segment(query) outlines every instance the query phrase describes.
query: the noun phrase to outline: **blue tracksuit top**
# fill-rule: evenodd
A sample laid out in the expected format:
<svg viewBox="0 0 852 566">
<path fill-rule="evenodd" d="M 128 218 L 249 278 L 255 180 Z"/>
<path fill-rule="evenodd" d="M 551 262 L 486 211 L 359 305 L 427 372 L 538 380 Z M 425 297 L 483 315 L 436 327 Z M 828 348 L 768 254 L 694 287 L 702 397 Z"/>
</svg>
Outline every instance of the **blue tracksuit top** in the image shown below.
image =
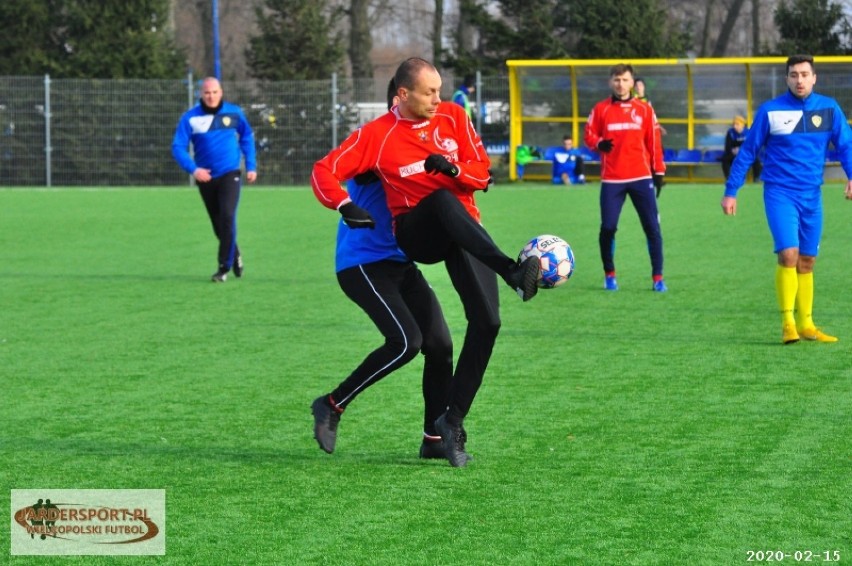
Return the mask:
<svg viewBox="0 0 852 566">
<path fill-rule="evenodd" d="M 253 132 L 241 108 L 229 102 L 223 102 L 221 108 L 214 114 L 205 113 L 200 102 L 183 114 L 177 126 L 172 143 L 172 155 L 182 169 L 192 174 L 197 167 L 209 169 L 213 178 L 219 177 L 229 172 L 240 169 L 241 153 L 245 156 L 245 171 L 257 171 L 255 145 Z M 188 151 L 190 141 L 194 150 L 194 160 Z"/>
<path fill-rule="evenodd" d="M 812 190 L 822 185 L 827 150 L 830 141 L 839 152 L 839 160 L 847 176 L 852 173 L 852 132 L 838 103 L 832 98 L 813 92 L 803 100 L 788 92 L 761 105 L 756 113 L 754 122 L 732 165 L 731 172 L 725 186 L 725 196 L 735 197 L 745 180 L 746 175 L 762 147 L 766 147 L 761 177 L 766 187 L 779 186 L 795 190 Z"/>
<path fill-rule="evenodd" d="M 398 247 L 392 228 L 392 218 L 386 202 L 384 190 L 380 181 L 359 185 L 353 179 L 347 182 L 348 193 L 353 202 L 370 213 L 376 224 L 375 229 L 361 228 L 349 228 L 341 218 L 337 234 L 336 257 L 336 272 L 358 265 L 385 260 L 401 262 L 409 262 L 408 258 Z"/>
</svg>

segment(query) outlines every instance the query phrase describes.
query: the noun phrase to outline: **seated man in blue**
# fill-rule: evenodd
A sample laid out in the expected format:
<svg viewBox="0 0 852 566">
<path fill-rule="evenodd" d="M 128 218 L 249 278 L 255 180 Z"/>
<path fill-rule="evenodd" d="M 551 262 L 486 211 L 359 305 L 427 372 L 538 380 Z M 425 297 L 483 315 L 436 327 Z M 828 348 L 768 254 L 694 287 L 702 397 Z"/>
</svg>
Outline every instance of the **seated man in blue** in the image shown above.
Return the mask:
<svg viewBox="0 0 852 566">
<path fill-rule="evenodd" d="M 563 136 L 563 147 L 556 150 L 553 154 L 553 159 L 552 180 L 553 184 L 585 184 L 585 177 L 583 173 L 583 158 L 579 149 L 574 148 L 573 144 L 573 140 L 571 136 Z"/>
</svg>

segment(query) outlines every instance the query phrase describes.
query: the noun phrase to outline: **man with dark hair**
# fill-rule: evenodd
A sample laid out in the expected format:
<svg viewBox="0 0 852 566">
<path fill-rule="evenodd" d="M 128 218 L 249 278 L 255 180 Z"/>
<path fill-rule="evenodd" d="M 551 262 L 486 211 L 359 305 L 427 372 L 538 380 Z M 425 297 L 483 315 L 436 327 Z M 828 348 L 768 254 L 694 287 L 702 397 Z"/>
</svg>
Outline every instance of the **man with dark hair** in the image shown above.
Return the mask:
<svg viewBox="0 0 852 566">
<path fill-rule="evenodd" d="M 339 210 L 344 216 L 358 222 L 369 222 L 370 214 L 359 207 L 348 207 L 351 199 L 338 183 L 366 171 L 371 170 L 381 179 L 394 223 L 397 242 L 404 253 L 414 261 L 429 264 L 443 262 L 463 305 L 468 324 L 463 346 L 455 370 L 448 409 L 435 423 L 451 465 L 464 467 L 469 459 L 464 446 L 463 421 L 481 384 L 500 326 L 497 273 L 526 301 L 536 295 L 540 266 L 538 259 L 517 262 L 501 251 L 482 226 L 474 192 L 487 189 L 491 181 L 489 160 L 481 140 L 460 106 L 440 100 L 441 77 L 433 65 L 422 58 L 409 58 L 400 65 L 394 77 L 400 102 L 388 113 L 358 129 L 314 166 L 311 182 L 316 197 L 326 207 Z"/>
<path fill-rule="evenodd" d="M 474 118 L 474 108 L 471 102 L 471 97 L 475 91 L 475 77 L 472 75 L 466 75 L 461 85 L 452 95 L 452 101 L 464 108 L 467 115 L 473 122 Z"/>
<path fill-rule="evenodd" d="M 824 333 L 815 324 L 812 317 L 814 289 L 814 267 L 822 233 L 823 217 L 821 185 L 823 181 L 826 152 L 831 142 L 838 152 L 840 162 L 848 179 L 852 174 L 852 133 L 842 110 L 834 99 L 814 92 L 816 77 L 812 56 L 795 54 L 787 59 L 785 72 L 788 91 L 780 96 L 764 103 L 756 112 L 752 126 L 734 161 L 726 185 L 721 205 L 724 215 L 736 215 L 737 204 L 736 195 L 761 150 L 765 150 L 761 179 L 764 184 L 765 211 L 777 256 L 775 288 L 782 321 L 782 344 L 792 344 L 802 339 L 821 342 L 836 342 L 837 338 Z M 846 181 L 845 197 L 852 200 L 852 181 Z"/>
<path fill-rule="evenodd" d="M 243 262 L 237 242 L 236 214 L 241 192 L 241 154 L 245 156 L 246 178 L 252 184 L 257 178 L 256 154 L 253 132 L 242 110 L 239 106 L 223 100 L 223 92 L 219 81 L 213 77 L 207 77 L 202 81 L 201 100 L 181 117 L 176 129 L 172 144 L 172 155 L 181 167 L 194 177 L 218 240 L 218 268 L 211 278 L 213 282 L 225 282 L 231 269 L 237 278 L 243 275 Z M 190 141 L 194 149 L 194 156 L 189 153 Z"/>
<path fill-rule="evenodd" d="M 316 399 L 311 406 L 315 421 L 314 435 L 321 449 L 330 454 L 335 450 L 338 425 L 344 410 L 359 394 L 414 358 L 420 350 L 424 356 L 422 387 L 424 402 L 424 426 L 420 458 L 445 458 L 445 452 L 434 422 L 447 408 L 453 368 L 452 341 L 438 299 L 419 269 L 398 247 L 392 231 L 392 220 L 380 180 L 370 171 L 349 181 L 346 186 L 351 202 L 340 207 L 342 216 L 339 222 L 335 255 L 337 276 L 340 287 L 351 300 L 364 310 L 385 338 L 384 344 L 370 353 L 333 391 Z M 388 89 L 388 109 L 398 102 L 395 83 L 391 79 Z M 358 219 L 356 214 L 348 211 L 358 208 L 363 209 L 371 219 Z"/>
<path fill-rule="evenodd" d="M 569 135 L 563 136 L 563 144 L 561 148 L 557 148 L 553 153 L 552 178 L 552 183 L 562 185 L 585 184 L 584 165 L 584 160 L 581 152 L 573 146 L 573 138 Z"/>
<path fill-rule="evenodd" d="M 633 97 L 634 77 L 632 65 L 619 63 L 610 69 L 611 96 L 595 105 L 585 126 L 585 144 L 601 153 L 601 224 L 599 238 L 600 251 L 605 275 L 604 288 L 610 291 L 618 290 L 614 260 L 615 236 L 621 211 L 628 194 L 638 214 L 647 240 L 652 270 L 652 290 L 658 292 L 668 291 L 663 276 L 663 245 L 656 198 L 661 190 L 666 169 L 660 139 L 659 125 L 652 106 Z"/>
</svg>

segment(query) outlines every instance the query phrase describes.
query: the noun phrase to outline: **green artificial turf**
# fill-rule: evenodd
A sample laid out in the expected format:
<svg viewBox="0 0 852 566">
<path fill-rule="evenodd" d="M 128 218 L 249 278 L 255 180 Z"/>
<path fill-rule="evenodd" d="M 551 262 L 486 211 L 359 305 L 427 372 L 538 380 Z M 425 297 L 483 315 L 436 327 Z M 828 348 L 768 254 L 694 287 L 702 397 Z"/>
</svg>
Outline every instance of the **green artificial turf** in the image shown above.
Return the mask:
<svg viewBox="0 0 852 566">
<path fill-rule="evenodd" d="M 653 294 L 645 239 L 628 200 L 617 237 L 618 293 L 605 292 L 598 250 L 598 187 L 569 188 L 529 183 L 497 186 L 478 197 L 485 226 L 503 249 L 512 256 L 534 235 L 553 232 L 572 244 L 578 264 L 569 283 L 525 303 L 501 284 L 503 326 L 483 385 L 465 424 L 474 461 L 464 470 L 417 458 L 421 427 L 420 357 L 360 396 L 342 417 L 336 453 L 322 453 L 312 437 L 311 400 L 333 388 L 381 339 L 367 317 L 341 293 L 332 270 L 337 214 L 318 205 L 308 188 L 245 189 L 238 218 L 246 275 L 219 285 L 208 282 L 216 267 L 213 235 L 199 197 L 193 189 L 0 190 L 0 487 L 8 493 L 0 509 L 9 517 L 9 489 L 165 489 L 167 504 L 167 547 L 165 557 L 10 557 L 8 521 L 0 522 L 0 554 L 12 564 L 498 564 L 717 565 L 748 564 L 751 551 L 800 552 L 839 552 L 841 564 L 852 563 L 852 369 L 852 302 L 848 289 L 852 252 L 852 207 L 836 184 L 825 188 L 826 224 L 816 275 L 815 320 L 840 343 L 782 345 L 774 289 L 774 258 L 758 187 L 742 190 L 736 218 L 721 215 L 719 186 L 666 186 L 660 200 L 669 293 Z M 458 351 L 465 327 L 460 304 L 442 267 L 422 267 L 442 302 Z"/>
</svg>

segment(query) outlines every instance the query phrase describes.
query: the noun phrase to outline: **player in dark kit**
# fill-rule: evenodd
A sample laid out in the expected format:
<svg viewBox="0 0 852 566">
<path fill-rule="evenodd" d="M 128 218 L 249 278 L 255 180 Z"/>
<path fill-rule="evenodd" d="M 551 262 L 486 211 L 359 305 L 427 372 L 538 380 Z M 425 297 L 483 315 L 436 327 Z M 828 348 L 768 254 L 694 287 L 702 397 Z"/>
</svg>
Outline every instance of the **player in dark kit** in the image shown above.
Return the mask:
<svg viewBox="0 0 852 566">
<path fill-rule="evenodd" d="M 419 351 L 424 355 L 422 390 L 425 404 L 423 439 L 420 450 L 420 458 L 445 458 L 445 452 L 433 422 L 447 409 L 453 368 L 452 341 L 438 299 L 418 268 L 398 247 L 392 231 L 392 221 L 381 183 L 374 174 L 368 173 L 348 182 L 347 189 L 351 202 L 340 207 L 342 217 L 338 227 L 336 251 L 336 268 L 339 285 L 349 298 L 365 311 L 385 338 L 384 344 L 370 353 L 354 371 L 331 392 L 316 399 L 311 406 L 315 418 L 314 435 L 321 449 L 329 453 L 334 452 L 340 418 L 344 410 L 359 394 L 414 358 Z M 393 105 L 396 89 L 391 80 L 388 95 L 389 108 Z"/>
<path fill-rule="evenodd" d="M 451 466 L 465 466 L 470 458 L 464 447 L 463 421 L 481 384 L 500 326 L 497 274 L 526 301 L 536 295 L 540 264 L 536 257 L 519 263 L 502 252 L 481 225 L 474 192 L 488 188 L 491 180 L 487 154 L 469 118 L 460 106 L 440 100 L 441 76 L 432 64 L 420 58 L 411 58 L 401 64 L 394 76 L 400 103 L 389 112 L 359 129 L 313 167 L 312 186 L 317 199 L 327 207 L 342 211 L 351 201 L 338 182 L 370 169 L 381 179 L 395 225 L 395 234 L 400 247 L 412 261 L 426 263 L 443 262 L 464 307 L 468 325 L 454 375 L 448 411 L 435 422 Z"/>
<path fill-rule="evenodd" d="M 183 114 L 177 126 L 172 143 L 172 155 L 181 167 L 194 177 L 212 224 L 214 232 L 219 242 L 217 257 L 218 268 L 211 278 L 213 282 L 226 282 L 228 272 L 233 269 L 235 276 L 242 277 L 243 263 L 236 237 L 237 232 L 236 217 L 241 191 L 241 175 L 240 170 L 241 154 L 245 156 L 246 178 L 252 184 L 257 178 L 256 154 L 253 131 L 240 107 L 224 100 L 221 86 L 217 78 L 209 77 L 203 80 L 201 98 L 198 104 Z M 193 145 L 194 157 L 188 151 L 190 141 Z"/>
</svg>

